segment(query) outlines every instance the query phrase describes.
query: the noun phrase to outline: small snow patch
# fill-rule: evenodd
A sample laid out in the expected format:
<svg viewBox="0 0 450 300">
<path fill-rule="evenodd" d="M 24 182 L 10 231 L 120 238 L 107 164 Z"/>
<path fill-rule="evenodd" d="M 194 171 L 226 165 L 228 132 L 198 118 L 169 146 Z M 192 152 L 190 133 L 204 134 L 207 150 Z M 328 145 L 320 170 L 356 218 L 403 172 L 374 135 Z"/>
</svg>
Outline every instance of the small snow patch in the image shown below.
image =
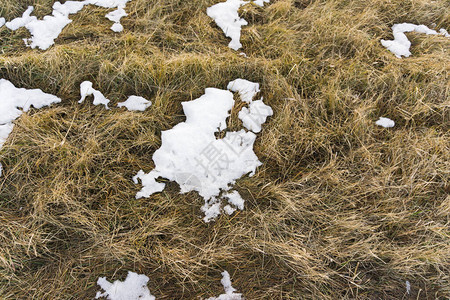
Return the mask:
<svg viewBox="0 0 450 300">
<path fill-rule="evenodd" d="M 107 297 L 108 300 L 155 300 L 155 298 L 150 292 L 147 286 L 149 279 L 147 276 L 138 274 L 133 272 L 129 271 L 125 281 L 121 281 L 117 280 L 112 283 L 107 280 L 105 276 L 98 279 L 97 284 L 106 292 L 97 292 L 95 299 L 102 297 Z"/>
<path fill-rule="evenodd" d="M 261 132 L 261 125 L 265 123 L 267 118 L 268 117 L 273 115 L 273 111 L 271 107 L 264 104 L 262 100 L 256 100 L 251 103 L 248 108 L 244 107 L 239 113 L 238 117 L 242 120 L 244 127 L 256 133 Z"/>
<path fill-rule="evenodd" d="M 228 46 L 234 50 L 239 50 L 242 46 L 240 42 L 241 31 L 241 27 L 246 25 L 249 23 L 244 19 L 239 17 L 238 11 L 240 7 L 250 2 L 251 1 L 235 0 L 226 0 L 228 1 L 219 3 L 207 8 L 207 15 L 212 18 L 215 22 L 222 30 L 227 37 L 232 38 Z M 269 0 L 257 0 L 252 3 L 263 7 L 264 3 L 269 3 Z"/>
<path fill-rule="evenodd" d="M 123 30 L 123 26 L 120 23 L 120 19 L 128 15 L 125 11 L 124 8 L 124 6 L 119 6 L 117 9 L 117 10 L 111 12 L 106 15 L 107 16 L 105 17 L 114 22 L 114 23 L 111 28 L 114 32 L 120 32 Z"/>
<path fill-rule="evenodd" d="M 443 28 L 442 27 L 439 31 L 440 34 L 446 37 L 450 37 L 450 35 L 447 30 L 446 30 Z"/>
<path fill-rule="evenodd" d="M 250 81 L 243 79 L 237 79 L 233 81 L 232 81 L 227 85 L 227 89 L 233 92 L 238 92 L 242 101 L 243 101 L 247 103 L 253 102 L 252 101 L 256 94 L 260 91 L 259 87 L 259 83 L 250 82 Z"/>
<path fill-rule="evenodd" d="M 382 117 L 380 117 L 378 121 L 374 122 L 377 124 L 375 125 L 381 126 L 387 128 L 393 127 L 395 126 L 395 122 L 392 120 L 388 118 Z"/>
<path fill-rule="evenodd" d="M 412 54 L 409 50 L 411 46 L 411 42 L 410 42 L 404 32 L 414 32 L 423 33 L 429 35 L 436 35 L 440 34 L 449 37 L 448 33 L 445 29 L 441 29 L 439 33 L 436 31 L 431 29 L 424 25 L 417 25 L 409 23 L 403 23 L 399 24 L 392 25 L 394 40 L 386 40 L 382 39 L 380 43 L 399 58 L 403 57 L 408 57 Z"/>
<path fill-rule="evenodd" d="M 139 96 L 130 96 L 125 102 L 121 102 L 116 106 L 121 107 L 125 107 L 130 111 L 144 111 L 149 107 L 150 107 L 152 103 L 144 98 Z"/>
<path fill-rule="evenodd" d="M 5 18 L 1 17 L 0 18 L 0 28 L 4 25 L 6 21 Z"/>
<path fill-rule="evenodd" d="M 93 95 L 94 97 L 93 103 L 94 105 L 98 105 L 103 104 L 107 110 L 108 109 L 108 103 L 110 102 L 101 92 L 97 90 L 92 87 L 93 86 L 92 82 L 88 81 L 85 81 L 80 84 L 80 88 L 81 100 L 80 98 L 79 103 L 83 102 L 87 96 L 89 96 Z"/>
<path fill-rule="evenodd" d="M 411 288 L 410 282 L 408 281 L 405 282 L 406 286 L 406 290 L 407 294 L 410 294 Z"/>
<path fill-rule="evenodd" d="M 225 271 L 221 273 L 223 277 L 221 281 L 225 291 L 225 294 L 222 294 L 217 297 L 211 297 L 206 300 L 241 300 L 243 295 L 239 293 L 235 293 L 236 289 L 232 287 L 230 276 L 228 272 L 226 271 Z"/>
</svg>

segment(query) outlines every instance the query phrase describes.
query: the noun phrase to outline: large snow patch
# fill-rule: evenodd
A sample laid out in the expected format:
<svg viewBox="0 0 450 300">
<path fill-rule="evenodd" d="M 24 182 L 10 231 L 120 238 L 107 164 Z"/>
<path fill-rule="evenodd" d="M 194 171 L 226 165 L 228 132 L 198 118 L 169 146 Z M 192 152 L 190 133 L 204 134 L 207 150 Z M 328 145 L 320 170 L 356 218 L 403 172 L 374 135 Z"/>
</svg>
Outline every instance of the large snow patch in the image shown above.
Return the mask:
<svg viewBox="0 0 450 300">
<path fill-rule="evenodd" d="M 178 124 L 171 129 L 161 133 L 162 146 L 152 155 L 156 167 L 147 174 L 142 169 L 133 179 L 136 184 L 140 179 L 144 188 L 136 194 L 136 198 L 148 197 L 155 193 L 163 191 L 166 184 L 156 180 L 161 177 L 179 183 L 181 193 L 196 191 L 203 197 L 205 202 L 201 210 L 205 213 L 204 221 L 208 222 L 214 219 L 224 211 L 229 214 L 233 213 L 236 209 L 242 210 L 244 201 L 237 191 L 232 190 L 236 180 L 245 175 L 254 176 L 257 167 L 262 165 L 252 148 L 257 135 L 253 132 L 244 130 L 226 132 L 224 138 L 216 138 L 215 134 L 227 129 L 226 121 L 235 103 L 233 95 L 230 91 L 213 88 L 207 88 L 204 95 L 195 100 L 181 103 L 187 120 Z M 251 124 L 248 129 L 256 131 L 260 131 L 260 125 L 273 113 L 271 107 L 264 105 L 264 111 L 257 111 L 262 105 L 258 104 L 252 108 L 253 98 L 259 90 L 259 85 L 239 78 L 228 85 L 229 89 L 240 93 L 243 100 L 249 101 L 250 111 L 245 113 L 245 117 L 254 121 L 245 120 L 244 125 Z M 222 200 L 227 200 L 228 204 L 222 209 Z M 262 104 L 262 99 L 253 102 Z"/>
</svg>

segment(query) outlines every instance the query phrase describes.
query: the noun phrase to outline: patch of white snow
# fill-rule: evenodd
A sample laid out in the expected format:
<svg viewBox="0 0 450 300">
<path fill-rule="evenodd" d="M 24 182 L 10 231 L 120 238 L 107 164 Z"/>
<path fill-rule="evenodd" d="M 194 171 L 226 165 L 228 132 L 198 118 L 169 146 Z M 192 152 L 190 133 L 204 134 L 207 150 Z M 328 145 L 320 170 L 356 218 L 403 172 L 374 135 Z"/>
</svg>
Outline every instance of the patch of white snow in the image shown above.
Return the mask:
<svg viewBox="0 0 450 300">
<path fill-rule="evenodd" d="M 233 81 L 232 81 L 227 85 L 227 89 L 233 92 L 238 92 L 242 101 L 249 103 L 253 100 L 254 96 L 260 91 L 259 87 L 259 83 L 250 82 L 250 81 L 243 79 L 237 79 Z"/>
<path fill-rule="evenodd" d="M 92 87 L 92 82 L 88 81 L 85 81 L 80 84 L 80 88 L 81 100 L 80 98 L 79 103 L 83 102 L 87 96 L 89 96 L 93 95 L 94 97 L 93 103 L 94 105 L 98 105 L 103 104 L 107 110 L 108 109 L 108 103 L 110 102 L 101 92 L 97 90 Z"/>
<path fill-rule="evenodd" d="M 254 3 L 259 6 L 263 7 L 264 5 L 264 3 L 268 3 L 271 1 L 269 0 L 255 0 Z"/>
<path fill-rule="evenodd" d="M 0 125 L 0 150 L 1 148 L 11 132 L 12 132 L 14 125 L 12 122 L 10 123 L 8 123 Z M 2 165 L 0 162 L 0 177 L 2 174 Z"/>
<path fill-rule="evenodd" d="M 442 28 L 439 30 L 439 32 L 440 34 L 446 37 L 450 37 L 450 35 L 446 29 Z"/>
<path fill-rule="evenodd" d="M 377 122 L 376 120 L 376 125 L 381 126 L 387 128 L 393 127 L 395 126 L 395 122 L 392 120 L 388 118 L 382 117 L 381 116 Z"/>
<path fill-rule="evenodd" d="M 6 22 L 5 18 L 1 17 L 0 18 L 0 29 Z"/>
<path fill-rule="evenodd" d="M 39 109 L 45 106 L 49 106 L 54 103 L 60 103 L 61 99 L 53 95 L 44 93 L 41 89 L 31 89 L 17 88 L 10 82 L 4 79 L 0 79 L 0 149 L 11 132 L 14 126 L 12 122 L 19 117 L 22 113 L 27 111 L 32 107 Z M 0 163 L 0 177 L 1 175 L 2 167 Z"/>
<path fill-rule="evenodd" d="M 238 50 L 243 46 L 240 42 L 241 28 L 249 23 L 244 19 L 239 17 L 238 10 L 241 6 L 245 5 L 249 1 L 235 0 L 226 0 L 228 1 L 219 3 L 207 8 L 207 15 L 212 18 L 215 22 L 222 30 L 226 36 L 232 38 L 228 46 L 234 50 Z"/>
<path fill-rule="evenodd" d="M 152 155 L 156 167 L 147 174 L 140 170 L 133 180 L 136 184 L 140 179 L 144 188 L 136 194 L 136 198 L 147 197 L 164 189 L 165 183 L 156 181 L 161 177 L 179 183 L 181 193 L 196 191 L 204 198 L 205 203 L 201 208 L 205 214 L 204 221 L 208 222 L 216 218 L 221 212 L 221 206 L 222 200 L 227 199 L 230 204 L 242 210 L 244 201 L 237 192 L 229 192 L 237 179 L 247 174 L 254 176 L 257 167 L 261 164 L 253 150 L 253 145 L 257 136 L 252 132 L 247 132 L 243 129 L 235 132 L 226 132 L 225 137 L 217 139 L 214 134 L 226 129 L 226 121 L 234 104 L 233 94 L 229 91 L 212 88 L 207 88 L 204 95 L 195 100 L 181 103 L 186 117 L 186 121 L 178 124 L 171 129 L 161 133 L 162 146 Z M 243 88 L 239 89 L 232 84 L 228 88 L 240 92 L 246 97 L 250 95 L 249 101 L 259 90 L 258 84 L 246 81 L 237 80 L 233 82 L 249 83 L 236 86 L 247 88 L 252 85 L 252 92 Z M 226 213 L 230 214 L 236 209 L 228 205 L 224 209 Z"/>
<path fill-rule="evenodd" d="M 217 297 L 211 297 L 206 300 L 241 300 L 243 295 L 239 293 L 235 293 L 236 289 L 232 287 L 230 276 L 228 272 L 226 271 L 225 271 L 221 273 L 223 277 L 221 281 L 225 291 L 225 294 L 222 294 Z"/>
<path fill-rule="evenodd" d="M 263 103 L 262 99 L 260 100 L 256 100 L 249 104 L 249 108 L 244 107 L 239 113 L 237 117 L 242 120 L 244 127 L 256 133 L 261 132 L 261 125 L 265 123 L 267 118 L 268 117 L 273 115 L 273 111 L 271 107 Z"/>
<path fill-rule="evenodd" d="M 86 0 L 82 1 L 67 1 L 62 4 L 58 1 L 53 4 L 53 8 L 52 15 L 45 16 L 42 20 L 38 20 L 35 16 L 30 16 L 33 11 L 33 6 L 29 6 L 27 10 L 23 13 L 22 17 L 16 18 L 11 21 L 6 23 L 6 26 L 13 31 L 25 26 L 32 36 L 28 39 L 24 39 L 26 45 L 34 49 L 37 47 L 44 51 L 54 44 L 55 40 L 60 34 L 65 26 L 66 26 L 73 21 L 69 19 L 69 15 L 77 13 L 83 9 L 83 7 L 90 4 L 107 8 L 116 8 L 116 10 L 111 12 L 106 15 L 106 18 L 114 22 L 111 29 L 116 32 L 122 31 L 123 27 L 120 23 L 120 19 L 127 14 L 124 9 L 127 2 L 132 0 Z"/>
<path fill-rule="evenodd" d="M 408 281 L 405 282 L 406 286 L 406 290 L 407 294 L 410 294 L 411 288 L 410 282 Z"/>
<path fill-rule="evenodd" d="M 131 96 L 124 102 L 122 102 L 118 103 L 118 107 L 125 107 L 130 111 L 144 111 L 149 107 L 151 106 L 152 102 L 145 99 L 145 98 L 138 96 Z"/>
<path fill-rule="evenodd" d="M 34 16 L 30 16 L 34 9 L 34 7 L 33 6 L 29 6 L 26 11 L 22 14 L 22 17 L 20 17 L 16 18 L 9 22 L 6 22 L 6 27 L 13 31 L 25 26 L 26 25 L 31 22 L 36 20 L 38 19 Z"/>
<path fill-rule="evenodd" d="M 240 7 L 250 2 L 251 1 L 237 0 L 226 0 L 228 1 L 219 3 L 207 8 L 207 15 L 212 18 L 215 22 L 222 30 L 227 37 L 232 38 L 228 46 L 234 50 L 239 50 L 242 46 L 240 42 L 241 31 L 241 27 L 246 25 L 249 23 L 244 19 L 239 17 L 238 11 Z M 265 4 L 263 3 L 267 3 L 271 0 L 257 0 L 253 2 L 261 7 Z"/>
<path fill-rule="evenodd" d="M 120 23 L 120 19 L 128 15 L 125 11 L 124 8 L 124 6 L 119 6 L 117 9 L 117 10 L 111 12 L 106 15 L 107 16 L 105 17 L 114 22 L 114 23 L 111 28 L 114 32 L 120 32 L 123 30 L 123 26 Z"/>
<path fill-rule="evenodd" d="M 147 276 L 138 274 L 133 272 L 129 271 L 125 281 L 121 281 L 117 280 L 112 283 L 107 280 L 105 276 L 98 279 L 97 284 L 106 292 L 97 292 L 95 299 L 102 297 L 107 297 L 108 300 L 155 300 L 155 298 L 150 292 L 147 286 L 149 279 Z"/>
<path fill-rule="evenodd" d="M 251 82 L 247 80 L 241 79 L 236 79 L 228 84 L 227 89 L 228 89 L 234 92 L 238 92 L 242 101 L 249 103 L 249 108 L 245 107 L 240 111 L 238 116 L 242 120 L 244 127 L 256 133 L 261 132 L 261 125 L 266 122 L 267 117 L 273 115 L 273 111 L 271 107 L 264 104 L 262 98 L 259 100 L 253 101 L 253 99 L 258 92 L 260 91 L 258 83 Z"/>
<path fill-rule="evenodd" d="M 10 123 L 2 124 L 0 126 L 0 148 L 1 148 L 11 132 L 12 132 L 14 125 L 11 121 Z"/>
<path fill-rule="evenodd" d="M 399 24 L 392 25 L 394 40 L 386 40 L 382 39 L 380 43 L 399 58 L 403 57 L 408 57 L 412 54 L 409 50 L 411 46 L 411 42 L 410 42 L 404 32 L 414 32 L 423 33 L 429 35 L 436 35 L 440 34 L 449 37 L 448 33 L 445 29 L 441 29 L 439 34 L 437 31 L 431 29 L 424 25 L 417 25 L 409 23 L 403 23 Z"/>
<path fill-rule="evenodd" d="M 241 196 L 237 191 L 230 191 L 232 192 L 224 193 L 223 198 L 227 200 L 229 204 L 224 207 L 224 211 L 229 215 L 230 215 L 236 211 L 236 208 L 240 210 L 244 210 L 244 200 Z"/>
</svg>

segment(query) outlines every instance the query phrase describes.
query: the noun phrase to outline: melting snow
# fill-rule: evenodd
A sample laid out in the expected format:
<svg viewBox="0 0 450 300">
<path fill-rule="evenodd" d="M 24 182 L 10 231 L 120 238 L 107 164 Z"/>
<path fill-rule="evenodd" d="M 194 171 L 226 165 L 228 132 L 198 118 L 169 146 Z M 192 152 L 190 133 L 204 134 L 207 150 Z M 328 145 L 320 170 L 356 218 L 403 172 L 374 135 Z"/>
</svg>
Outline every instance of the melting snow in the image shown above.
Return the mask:
<svg viewBox="0 0 450 300">
<path fill-rule="evenodd" d="M 81 100 L 80 98 L 79 103 L 83 102 L 87 96 L 89 96 L 93 95 L 94 97 L 93 103 L 94 105 L 98 105 L 103 104 L 107 110 L 108 109 L 108 103 L 110 102 L 101 92 L 92 88 L 92 82 L 88 81 L 85 81 L 80 84 L 80 88 Z"/>
<path fill-rule="evenodd" d="M 130 111 L 144 111 L 149 107 L 150 107 L 152 103 L 144 98 L 139 96 L 131 96 L 124 102 L 122 102 L 118 103 L 118 107 L 125 107 Z"/>
<path fill-rule="evenodd" d="M 105 279 L 107 277 L 102 277 L 98 279 L 97 283 L 105 292 L 103 293 L 97 292 L 95 299 L 102 297 L 106 297 L 110 300 L 155 300 L 155 297 L 151 295 L 149 290 L 147 286 L 149 279 L 147 276 L 138 274 L 133 272 L 129 272 L 124 282 L 118 280 L 111 283 Z"/>
<path fill-rule="evenodd" d="M 35 17 L 31 17 L 30 15 L 34 9 L 32 6 L 29 6 L 26 11 L 22 14 L 22 17 L 16 18 L 9 22 L 6 22 L 6 27 L 12 30 L 16 30 L 20 28 L 33 21 L 37 20 L 37 18 Z"/>
<path fill-rule="evenodd" d="M 229 200 L 227 201 L 231 204 L 224 206 L 224 211 L 229 215 L 230 215 L 236 211 L 236 208 L 242 210 L 244 209 L 244 202 L 245 202 L 237 191 L 232 191 L 232 192 L 224 194 L 223 198 Z"/>
<path fill-rule="evenodd" d="M 249 108 L 244 107 L 239 113 L 238 117 L 242 120 L 244 127 L 256 133 L 261 132 L 261 125 L 266 122 L 267 117 L 273 115 L 273 111 L 271 107 L 264 104 L 262 100 L 257 100 L 250 103 Z"/>
<path fill-rule="evenodd" d="M 111 28 L 114 32 L 120 32 L 123 30 L 123 26 L 120 23 L 120 19 L 128 15 L 125 11 L 124 8 L 124 6 L 119 6 L 116 10 L 107 14 L 106 17 L 107 18 L 111 21 L 115 22 L 114 23 Z"/>
<path fill-rule="evenodd" d="M 429 35 L 436 35 L 440 34 L 449 37 L 448 33 L 445 29 L 441 29 L 439 33 L 436 31 L 431 29 L 424 25 L 417 25 L 409 23 L 403 23 L 399 24 L 392 25 L 394 40 L 386 40 L 382 39 L 380 43 L 399 58 L 403 57 L 408 57 L 412 54 L 409 50 L 411 46 L 411 42 L 410 42 L 404 32 L 414 32 L 423 33 Z"/>
<path fill-rule="evenodd" d="M 236 293 L 235 294 L 236 289 L 232 287 L 229 272 L 225 271 L 221 273 L 223 277 L 221 281 L 225 291 L 225 294 L 223 294 L 219 295 L 221 296 L 208 298 L 207 300 L 241 300 L 242 298 L 242 294 Z"/>
<path fill-rule="evenodd" d="M 227 37 L 232 38 L 228 46 L 234 50 L 238 50 L 243 46 L 240 42 L 241 28 L 249 23 L 244 19 L 239 17 L 238 11 L 240 7 L 250 2 L 251 1 L 235 0 L 226 0 L 228 1 L 219 3 L 207 8 L 207 15 L 212 18 L 215 22 L 222 30 Z M 258 0 L 253 2 L 257 5 L 262 6 L 271 0 Z"/>
<path fill-rule="evenodd" d="M 37 47 L 43 50 L 47 49 L 54 44 L 55 39 L 57 38 L 65 26 L 66 26 L 73 21 L 69 19 L 69 14 L 75 14 L 82 10 L 83 7 L 90 4 L 107 8 L 116 8 L 116 10 L 107 14 L 105 17 L 114 22 L 114 23 L 111 29 L 116 32 L 122 31 L 123 27 L 120 23 L 120 19 L 128 14 L 124 10 L 126 3 L 131 0 L 86 0 L 82 1 L 67 1 L 63 4 L 56 2 L 53 5 L 53 10 L 52 15 L 45 16 L 42 20 L 38 20 L 35 16 L 30 16 L 34 9 L 33 6 L 29 6 L 22 16 L 6 23 L 6 26 L 13 31 L 18 29 L 24 26 L 30 33 L 32 38 L 24 39 L 26 45 L 34 49 Z M 0 18 L 0 25 L 2 21 Z"/>
<path fill-rule="evenodd" d="M 24 112 L 28 111 L 32 106 L 38 109 L 52 104 L 61 102 L 61 99 L 53 95 L 47 94 L 38 89 L 33 89 L 29 90 L 22 88 L 17 88 L 10 82 L 4 79 L 0 79 L 0 149 L 12 130 L 14 126 L 12 122 L 20 116 Z M 0 175 L 1 177 L 2 167 L 0 163 Z"/>
<path fill-rule="evenodd" d="M 243 209 L 244 201 L 237 191 L 232 191 L 232 187 L 237 179 L 247 174 L 254 176 L 257 167 L 261 164 L 253 150 L 253 146 L 256 136 L 253 132 L 243 130 L 232 132 L 226 132 L 225 138 L 216 139 L 215 133 L 226 130 L 226 121 L 235 102 L 232 93 L 228 91 L 214 88 L 207 88 L 204 95 L 195 100 L 181 103 L 186 117 L 186 121 L 178 124 L 171 129 L 161 133 L 162 146 L 152 155 L 156 167 L 147 174 L 140 170 L 133 180 L 136 184 L 141 179 L 143 187 L 141 191 L 137 193 L 136 198 L 147 197 L 157 192 L 161 192 L 165 187 L 165 183 L 155 181 L 160 177 L 179 183 L 181 193 L 196 191 L 203 197 L 205 202 L 201 209 L 205 214 L 204 221 L 208 222 L 216 218 L 221 212 L 222 201 L 227 199 L 229 204 L 223 209 L 229 214 L 233 213 L 235 209 Z M 232 90 L 237 91 L 252 105 L 251 99 L 259 90 L 257 84 L 244 80 L 235 80 L 240 84 L 228 85 Z M 249 87 L 254 87 L 250 93 Z M 259 119 L 256 123 L 260 123 Z"/>
<path fill-rule="evenodd" d="M 405 284 L 406 284 L 406 288 L 407 294 L 410 294 L 411 286 L 409 281 L 406 281 Z"/>
<path fill-rule="evenodd" d="M 238 92 L 242 101 L 248 103 L 252 102 L 253 99 L 256 94 L 260 91 L 259 87 L 259 83 L 255 83 L 242 79 L 237 79 L 233 81 L 232 81 L 228 84 L 227 89 L 233 92 Z"/>
<path fill-rule="evenodd" d="M 106 277 L 100 277 L 96 283 L 106 292 L 101 293 L 100 291 L 96 293 L 95 299 L 102 297 L 107 297 L 108 300 L 156 300 L 155 296 L 151 295 L 150 291 L 147 286 L 149 279 L 147 276 L 129 271 L 125 281 L 121 281 L 117 280 L 112 283 L 107 280 Z M 217 297 L 208 298 L 207 300 L 242 300 L 242 294 L 239 293 L 235 293 L 236 289 L 232 287 L 230 276 L 228 272 L 224 270 L 221 281 L 226 294 L 222 294 Z"/>
<path fill-rule="evenodd" d="M 439 31 L 440 34 L 445 36 L 446 37 L 450 37 L 450 35 L 447 30 L 446 30 L 443 28 L 442 27 Z"/>
<path fill-rule="evenodd" d="M 381 126 L 387 128 L 393 127 L 395 126 L 395 122 L 392 120 L 388 118 L 382 117 L 381 116 L 377 122 L 376 120 L 376 125 Z"/>
</svg>

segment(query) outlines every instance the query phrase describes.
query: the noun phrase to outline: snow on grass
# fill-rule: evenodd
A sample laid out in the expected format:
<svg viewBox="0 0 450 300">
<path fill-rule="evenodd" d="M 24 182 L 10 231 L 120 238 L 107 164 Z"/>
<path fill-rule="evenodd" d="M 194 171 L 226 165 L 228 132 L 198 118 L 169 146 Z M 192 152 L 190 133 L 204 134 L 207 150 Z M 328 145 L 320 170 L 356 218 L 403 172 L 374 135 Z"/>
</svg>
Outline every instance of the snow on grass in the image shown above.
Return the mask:
<svg viewBox="0 0 450 300">
<path fill-rule="evenodd" d="M 261 125 L 266 122 L 267 117 L 273 115 L 273 111 L 271 107 L 264 104 L 262 100 L 253 101 L 249 106 L 249 108 L 244 107 L 239 113 L 239 119 L 241 119 L 243 123 L 244 127 L 256 133 L 261 132 Z"/>
<path fill-rule="evenodd" d="M 240 42 L 241 28 L 249 23 L 244 19 L 239 17 L 238 11 L 240 7 L 250 2 L 249 1 L 237 0 L 226 0 L 228 1 L 219 3 L 207 8 L 207 15 L 212 18 L 215 22 L 222 30 L 227 37 L 232 38 L 228 46 L 234 50 L 238 50 L 243 46 Z M 258 0 L 253 2 L 257 5 L 263 6 L 265 2 L 269 3 L 269 0 Z"/>
<path fill-rule="evenodd" d="M 87 0 L 83 1 L 67 1 L 63 4 L 56 2 L 53 5 L 52 15 L 45 16 L 42 20 L 38 20 L 35 16 L 30 16 L 34 9 L 34 6 L 29 6 L 22 16 L 6 23 L 6 26 L 10 29 L 14 31 L 24 26 L 31 33 L 31 38 L 24 39 L 26 45 L 34 49 L 37 47 L 43 50 L 47 49 L 54 44 L 55 40 L 60 34 L 65 26 L 66 26 L 73 21 L 69 19 L 69 15 L 77 13 L 83 9 L 83 7 L 90 4 L 107 8 L 116 8 L 116 10 L 107 14 L 105 17 L 114 22 L 114 23 L 111 29 L 116 32 L 122 31 L 123 27 L 120 23 L 120 19 L 128 14 L 124 10 L 126 3 L 131 0 Z"/>
<path fill-rule="evenodd" d="M 33 21 L 37 20 L 37 18 L 33 16 L 33 17 L 30 16 L 34 9 L 34 7 L 33 6 L 29 6 L 26 11 L 22 14 L 22 17 L 19 17 L 12 20 L 13 21 L 6 22 L 6 27 L 13 31 L 18 29 Z"/>
<path fill-rule="evenodd" d="M 273 115 L 273 111 L 270 106 L 265 105 L 262 100 L 264 99 L 262 98 L 259 100 L 253 101 L 253 99 L 258 92 L 260 91 L 258 83 L 254 83 L 243 79 L 237 79 L 228 83 L 227 89 L 234 92 L 238 92 L 242 101 L 249 103 L 249 108 L 245 107 L 239 112 L 239 118 L 243 123 L 244 127 L 256 133 L 261 132 L 261 125 L 266 122 L 267 117 Z"/>
<path fill-rule="evenodd" d="M 94 96 L 93 105 L 104 105 L 106 109 L 109 109 L 108 105 L 110 100 L 105 97 L 101 92 L 93 88 L 93 83 L 89 81 L 85 81 L 80 84 L 80 89 L 81 99 L 77 102 L 81 103 L 89 96 Z M 141 96 L 129 96 L 127 100 L 123 102 L 117 104 L 118 107 L 126 107 L 130 111 L 144 111 L 151 106 L 152 102 L 147 100 Z"/>
<path fill-rule="evenodd" d="M 254 176 L 257 167 L 262 165 L 252 148 L 256 138 L 255 133 L 243 130 L 226 133 L 224 138 L 217 139 L 214 133 L 227 130 L 226 121 L 235 103 L 233 95 L 230 91 L 213 88 L 207 88 L 204 95 L 195 100 L 181 103 L 186 117 L 186 121 L 178 124 L 171 129 L 161 133 L 162 146 L 152 155 L 156 167 L 147 174 L 141 169 L 133 179 L 136 184 L 141 180 L 143 187 L 141 191 L 137 193 L 136 198 L 148 197 L 155 193 L 163 191 L 165 183 L 156 181 L 161 177 L 179 183 L 181 193 L 196 191 L 203 197 L 205 202 L 201 209 L 205 213 L 204 221 L 209 222 L 217 217 L 224 209 L 229 215 L 237 209 L 243 209 L 244 201 L 237 191 L 232 190 L 236 180 L 245 175 Z M 247 94 L 251 92 L 252 98 L 259 90 L 258 85 L 248 81 L 241 80 L 239 85 L 230 84 L 229 88 L 240 93 L 248 101 Z M 222 200 L 228 200 L 227 206 L 222 210 Z M 253 91 L 249 92 L 249 86 L 253 86 Z"/>
<path fill-rule="evenodd" d="M 450 35 L 447 30 L 446 30 L 443 28 L 442 27 L 439 31 L 440 34 L 446 37 L 450 37 Z"/>
<path fill-rule="evenodd" d="M 377 122 L 376 120 L 376 125 L 381 126 L 386 128 L 390 128 L 395 126 L 395 122 L 392 120 L 388 118 L 382 117 L 381 116 Z"/>
<path fill-rule="evenodd" d="M 424 25 L 417 25 L 409 23 L 403 23 L 399 24 L 392 25 L 394 40 L 386 40 L 382 39 L 380 43 L 399 58 L 403 57 L 408 57 L 412 54 L 409 50 L 411 46 L 411 42 L 410 42 L 404 32 L 414 32 L 423 33 L 429 35 L 436 35 L 440 34 L 446 36 L 444 37 L 449 37 L 448 31 L 442 28 L 439 33 L 436 31 L 431 29 Z"/>
<path fill-rule="evenodd" d="M 233 81 L 232 81 L 227 85 L 227 89 L 233 92 L 238 92 L 242 101 L 248 103 L 252 102 L 253 99 L 256 94 L 260 91 L 259 87 L 259 83 L 255 83 L 242 79 L 237 79 Z"/>
<path fill-rule="evenodd" d="M 1 17 L 0 18 L 0 28 L 3 27 L 3 26 L 6 22 L 5 18 Z"/>
<path fill-rule="evenodd" d="M 232 287 L 230 276 L 228 272 L 226 271 L 225 271 L 221 273 L 223 277 L 221 281 L 225 291 L 225 294 L 221 294 L 220 296 L 216 297 L 211 297 L 206 300 L 241 300 L 243 295 L 239 293 L 235 293 L 236 289 Z"/>
<path fill-rule="evenodd" d="M 80 98 L 79 103 L 83 102 L 87 96 L 89 96 L 93 95 L 94 97 L 93 103 L 94 105 L 98 105 L 103 104 L 107 110 L 108 109 L 108 103 L 110 102 L 101 92 L 97 90 L 92 87 L 93 83 L 89 81 L 85 81 L 80 84 L 80 88 L 81 100 Z"/>
<path fill-rule="evenodd" d="M 125 281 L 121 281 L 117 280 L 112 283 L 107 280 L 105 276 L 98 279 L 97 284 L 106 292 L 97 292 L 95 299 L 102 297 L 106 297 L 110 300 L 155 300 L 155 296 L 151 295 L 149 290 L 147 286 L 149 279 L 147 276 L 139 274 L 129 271 Z"/>
<path fill-rule="evenodd" d="M 242 210 L 244 209 L 244 202 L 245 202 L 237 191 L 233 191 L 225 194 L 224 193 L 223 198 L 228 200 L 229 204 L 224 207 L 224 211 L 229 215 L 233 214 L 236 210 L 236 208 Z"/>
<path fill-rule="evenodd" d="M 241 48 L 242 44 L 240 43 L 241 27 L 246 25 L 249 23 L 242 18 L 239 17 L 238 13 L 238 9 L 242 6 L 249 2 L 246 1 L 238 0 L 228 0 L 225 2 L 219 3 L 208 8 L 207 9 L 207 15 L 213 19 L 219 27 L 220 27 L 227 37 L 232 38 L 228 46 L 233 49 L 237 50 Z"/>
<path fill-rule="evenodd" d="M 53 95 L 44 93 L 39 89 L 31 89 L 17 88 L 10 82 L 4 79 L 0 79 L 0 149 L 6 140 L 11 132 L 14 126 L 12 122 L 20 116 L 24 112 L 28 111 L 32 106 L 38 109 L 52 104 L 61 102 L 61 99 Z M 1 177 L 2 167 L 0 163 L 0 175 Z"/>
<path fill-rule="evenodd" d="M 107 280 L 106 277 L 100 277 L 97 281 L 98 284 L 104 292 L 97 291 L 95 299 L 98 299 L 104 297 L 109 300 L 156 300 L 155 296 L 151 295 L 150 291 L 147 286 L 149 279 L 146 275 L 139 274 L 129 271 L 127 276 L 124 281 L 117 280 L 112 283 Z M 206 300 L 241 300 L 243 295 L 239 293 L 235 293 L 236 289 L 232 287 L 230 276 L 228 272 L 224 270 L 221 281 L 226 294 L 222 294 L 217 297 L 211 297 Z"/>
<path fill-rule="evenodd" d="M 120 19 L 128 15 L 125 11 L 124 8 L 124 6 L 121 6 L 117 8 L 117 10 L 111 12 L 106 15 L 106 19 L 107 17 L 109 20 L 114 22 L 114 23 L 111 28 L 114 32 L 121 32 L 123 29 L 123 27 L 120 22 Z"/>
<path fill-rule="evenodd" d="M 118 103 L 117 107 L 125 107 L 130 111 L 144 111 L 149 107 L 151 106 L 152 102 L 145 99 L 145 98 L 138 96 L 130 96 L 126 101 Z"/>
</svg>

